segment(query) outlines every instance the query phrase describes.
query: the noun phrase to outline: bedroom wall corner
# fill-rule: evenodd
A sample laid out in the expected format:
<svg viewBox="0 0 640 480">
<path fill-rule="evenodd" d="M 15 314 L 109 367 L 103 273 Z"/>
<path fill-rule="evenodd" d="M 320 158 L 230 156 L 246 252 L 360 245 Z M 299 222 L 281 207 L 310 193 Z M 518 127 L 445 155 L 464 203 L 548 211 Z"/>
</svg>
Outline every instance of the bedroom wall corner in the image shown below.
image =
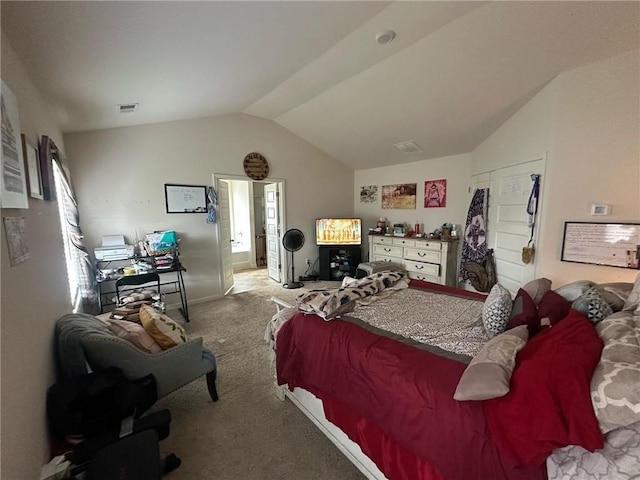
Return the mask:
<svg viewBox="0 0 640 480">
<path fill-rule="evenodd" d="M 636 49 L 627 53 L 574 69 L 559 76 L 554 82 L 558 91 L 553 146 L 554 157 L 547 170 L 553 183 L 545 194 L 544 222 L 542 226 L 545 252 L 541 257 L 538 266 L 540 273 L 551 278 L 558 285 L 577 279 L 587 278 L 597 282 L 633 281 L 638 272 L 629 269 L 561 262 L 562 234 L 565 221 L 616 222 L 640 222 L 640 50 Z M 590 208 L 593 203 L 611 204 L 611 215 L 603 217 L 590 215 Z"/>
</svg>

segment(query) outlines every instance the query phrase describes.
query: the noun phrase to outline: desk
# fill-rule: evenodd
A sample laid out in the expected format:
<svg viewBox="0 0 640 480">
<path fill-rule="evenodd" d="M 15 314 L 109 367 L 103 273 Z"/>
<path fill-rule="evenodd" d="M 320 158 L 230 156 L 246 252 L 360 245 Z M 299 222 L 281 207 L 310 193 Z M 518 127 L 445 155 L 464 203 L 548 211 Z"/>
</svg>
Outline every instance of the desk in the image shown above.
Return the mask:
<svg viewBox="0 0 640 480">
<path fill-rule="evenodd" d="M 186 290 L 182 273 L 187 271 L 185 267 L 176 259 L 170 268 L 154 268 L 146 271 L 145 273 L 149 273 L 156 272 L 161 274 L 161 290 L 160 294 L 172 294 L 177 293 L 180 295 L 181 305 L 180 311 L 186 321 L 189 321 Z M 96 280 L 99 312 L 103 313 L 105 306 L 111 305 L 115 305 L 113 298 L 115 295 L 115 281 L 124 275 L 121 274 L 112 274 L 107 278 L 98 277 Z M 118 260 L 114 261 L 97 261 L 97 270 L 100 271 L 108 266 L 111 262 L 123 262 Z M 173 274 L 176 276 L 171 279 L 162 279 L 167 274 Z M 162 289 L 163 286 L 172 286 L 173 290 L 167 291 Z"/>
</svg>

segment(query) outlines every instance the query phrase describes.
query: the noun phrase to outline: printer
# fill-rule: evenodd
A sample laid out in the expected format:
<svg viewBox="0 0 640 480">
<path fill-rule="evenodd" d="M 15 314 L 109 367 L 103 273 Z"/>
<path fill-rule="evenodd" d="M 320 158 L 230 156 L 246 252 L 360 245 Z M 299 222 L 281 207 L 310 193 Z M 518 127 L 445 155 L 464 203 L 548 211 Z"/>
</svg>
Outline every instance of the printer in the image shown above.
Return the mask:
<svg viewBox="0 0 640 480">
<path fill-rule="evenodd" d="M 94 249 L 94 254 L 97 261 L 125 260 L 134 256 L 135 252 L 134 245 L 129 245 L 125 244 L 124 235 L 104 235 L 102 238 L 102 246 Z"/>
</svg>

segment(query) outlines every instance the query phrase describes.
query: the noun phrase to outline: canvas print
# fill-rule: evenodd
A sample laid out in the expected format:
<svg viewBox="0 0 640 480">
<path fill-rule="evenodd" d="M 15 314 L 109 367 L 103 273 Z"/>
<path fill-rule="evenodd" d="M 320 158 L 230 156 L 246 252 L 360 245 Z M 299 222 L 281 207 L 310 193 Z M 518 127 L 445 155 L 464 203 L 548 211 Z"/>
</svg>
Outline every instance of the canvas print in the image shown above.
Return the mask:
<svg viewBox="0 0 640 480">
<path fill-rule="evenodd" d="M 441 179 L 437 180 L 431 180 L 425 181 L 424 198 L 424 208 L 446 207 L 446 187 L 447 183 L 446 179 Z"/>
<path fill-rule="evenodd" d="M 25 232 L 25 221 L 24 217 L 4 217 L 4 223 L 10 261 L 10 265 L 14 266 L 26 261 L 30 258 L 30 253 L 26 243 Z"/>
<path fill-rule="evenodd" d="M 360 193 L 360 203 L 376 203 L 378 199 L 378 185 L 369 185 L 367 186 L 362 186 Z"/>
<path fill-rule="evenodd" d="M 1 203 L 3 208 L 28 208 L 28 201 L 26 179 L 20 135 L 20 126 L 17 99 L 6 84 L 2 81 L 0 98 L 1 110 L 1 121 L 2 143 L 1 147 L 2 193 Z"/>
<path fill-rule="evenodd" d="M 404 184 L 388 185 L 382 186 L 382 209 L 416 209 L 416 197 L 417 183 L 411 184 Z"/>
</svg>

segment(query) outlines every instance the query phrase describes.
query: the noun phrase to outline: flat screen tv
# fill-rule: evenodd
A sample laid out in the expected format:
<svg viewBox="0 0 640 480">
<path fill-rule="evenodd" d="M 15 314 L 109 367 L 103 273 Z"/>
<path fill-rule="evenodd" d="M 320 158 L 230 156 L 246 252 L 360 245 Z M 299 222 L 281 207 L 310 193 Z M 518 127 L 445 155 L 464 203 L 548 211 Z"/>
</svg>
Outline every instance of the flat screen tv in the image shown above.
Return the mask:
<svg viewBox="0 0 640 480">
<path fill-rule="evenodd" d="M 362 222 L 360 218 L 322 218 L 316 220 L 316 241 L 317 245 L 361 245 L 362 239 Z"/>
</svg>

